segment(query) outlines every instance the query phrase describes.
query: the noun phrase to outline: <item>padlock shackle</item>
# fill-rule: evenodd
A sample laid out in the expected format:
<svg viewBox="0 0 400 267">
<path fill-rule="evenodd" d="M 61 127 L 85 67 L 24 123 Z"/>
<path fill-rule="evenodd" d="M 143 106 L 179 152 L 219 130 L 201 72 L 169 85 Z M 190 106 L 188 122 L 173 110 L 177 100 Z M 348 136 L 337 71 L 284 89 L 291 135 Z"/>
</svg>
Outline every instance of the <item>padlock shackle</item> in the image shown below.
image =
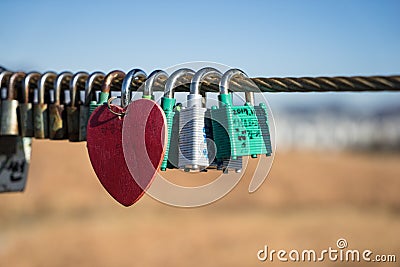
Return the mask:
<svg viewBox="0 0 400 267">
<path fill-rule="evenodd" d="M 8 84 L 10 78 L 13 73 L 9 71 L 5 71 L 7 70 L 0 72 L 0 89 L 4 87 L 3 86 Z"/>
<path fill-rule="evenodd" d="M 148 78 L 144 84 L 143 95 L 144 98 L 147 98 L 152 99 L 153 97 L 153 87 L 155 87 L 157 82 L 161 79 L 160 83 L 161 87 L 165 89 L 166 82 L 168 79 L 168 75 L 165 71 L 161 70 L 155 70 L 150 74 Z"/>
<path fill-rule="evenodd" d="M 58 105 L 62 104 L 61 103 L 61 91 L 63 86 L 67 85 L 69 89 L 71 78 L 72 80 L 73 73 L 66 71 L 64 72 L 59 73 L 55 81 L 54 96 L 54 100 L 53 104 Z"/>
<path fill-rule="evenodd" d="M 220 87 L 220 94 L 228 94 L 229 92 L 230 83 L 234 78 L 238 78 L 237 76 L 242 79 L 248 79 L 248 77 L 242 70 L 238 69 L 229 69 L 229 70 L 225 72 L 221 79 L 219 89 Z"/>
<path fill-rule="evenodd" d="M 87 72 L 81 71 L 74 74 L 70 82 L 70 100 L 71 98 L 70 105 L 72 107 L 74 107 L 79 104 L 80 98 L 80 93 L 79 84 L 83 89 L 85 86 L 85 84 L 89 76 L 89 74 Z"/>
<path fill-rule="evenodd" d="M 94 93 L 93 89 L 96 84 L 101 88 L 101 86 L 104 80 L 105 76 L 106 75 L 102 72 L 93 72 L 93 73 L 89 75 L 88 79 L 86 81 L 85 88 L 84 105 L 87 106 L 89 105 L 91 100 Z"/>
<path fill-rule="evenodd" d="M 200 95 L 200 91 L 201 83 L 208 80 L 217 78 L 216 79 L 220 80 L 222 76 L 222 73 L 218 70 L 214 68 L 210 67 L 206 67 L 197 71 L 193 77 L 190 86 L 190 94 L 193 95 Z"/>
<path fill-rule="evenodd" d="M 187 83 L 186 80 L 192 80 L 193 76 L 195 75 L 195 71 L 191 69 L 187 68 L 183 68 L 177 70 L 170 75 L 166 82 L 164 93 L 164 97 L 167 98 L 174 98 L 174 88 Z"/>
<path fill-rule="evenodd" d="M 26 73 L 22 72 L 16 72 L 12 74 L 9 80 L 7 91 L 7 100 L 16 100 L 18 95 L 18 93 L 16 87 L 17 82 L 22 82 L 26 75 Z"/>
<path fill-rule="evenodd" d="M 111 85 L 116 81 L 114 80 L 118 80 L 118 82 L 123 82 L 124 76 L 125 78 L 125 73 L 122 71 L 118 70 L 114 70 L 114 71 L 109 72 L 105 77 L 103 81 L 101 92 L 98 100 L 98 104 L 101 104 L 106 103 L 110 95 L 111 91 Z"/>
<path fill-rule="evenodd" d="M 38 72 L 29 72 L 25 77 L 25 78 L 23 82 L 22 97 L 22 103 L 28 104 L 30 99 L 30 96 L 32 96 L 32 102 L 33 100 L 33 93 L 32 93 L 34 89 L 32 91 L 31 89 L 31 85 L 35 85 L 37 89 L 38 87 L 38 82 L 41 76 L 42 75 Z"/>
<path fill-rule="evenodd" d="M 227 94 L 229 94 L 229 90 L 230 84 L 234 79 L 238 80 L 240 79 L 245 80 L 250 79 L 247 75 L 246 73 L 239 69 L 229 69 L 229 70 L 225 72 L 221 79 L 219 87 L 220 89 L 220 95 Z M 245 92 L 245 96 L 246 102 L 251 103 L 249 104 L 254 105 L 254 92 Z"/>
<path fill-rule="evenodd" d="M 121 105 L 123 108 L 127 107 L 131 100 L 133 87 L 139 88 L 142 83 L 146 80 L 147 76 L 147 75 L 143 70 L 139 69 L 131 69 L 126 75 L 123 80 L 121 90 Z"/>
<path fill-rule="evenodd" d="M 54 82 L 57 76 L 57 75 L 55 72 L 49 71 L 41 75 L 41 76 L 38 82 L 38 103 L 40 104 L 44 104 L 45 102 L 45 91 L 47 91 L 49 90 L 48 86 L 54 86 Z"/>
</svg>

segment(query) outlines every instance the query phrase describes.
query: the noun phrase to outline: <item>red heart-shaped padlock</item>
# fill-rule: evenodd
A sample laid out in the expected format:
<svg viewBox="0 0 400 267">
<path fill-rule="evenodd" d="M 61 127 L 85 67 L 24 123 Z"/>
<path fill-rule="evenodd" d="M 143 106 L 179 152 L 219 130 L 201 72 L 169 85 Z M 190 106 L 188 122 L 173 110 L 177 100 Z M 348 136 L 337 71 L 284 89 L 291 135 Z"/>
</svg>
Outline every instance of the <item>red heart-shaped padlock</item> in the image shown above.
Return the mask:
<svg viewBox="0 0 400 267">
<path fill-rule="evenodd" d="M 132 120 L 130 116 L 118 116 L 110 112 L 107 105 L 102 105 L 95 110 L 90 117 L 87 128 L 87 147 L 91 163 L 96 174 L 101 183 L 110 195 L 117 201 L 125 206 L 129 206 L 135 203 L 144 194 L 144 190 L 150 185 L 165 154 L 164 144 L 166 144 L 165 129 L 166 121 L 165 116 L 161 108 L 153 101 L 149 100 L 154 107 L 159 107 L 152 110 L 146 109 L 149 105 L 140 100 L 132 102 L 128 107 L 128 111 L 132 105 L 135 110 L 140 110 Z M 141 142 L 146 139 L 147 148 L 151 153 L 144 151 L 140 154 L 135 154 L 129 155 L 129 162 L 135 161 L 142 162 L 142 157 L 150 161 L 154 164 L 146 165 L 139 165 L 141 170 L 135 170 L 136 167 L 132 168 L 128 168 L 125 160 L 123 148 L 123 128 L 125 117 L 129 118 L 128 125 L 136 120 L 142 122 L 151 121 L 154 127 L 149 127 L 154 130 L 138 131 L 133 128 L 128 135 L 132 134 L 136 137 L 132 141 L 135 148 L 135 142 Z M 123 112 L 122 108 L 114 105 L 110 105 L 114 112 L 119 113 Z M 141 181 L 139 186 L 136 181 Z"/>
<path fill-rule="evenodd" d="M 166 119 L 164 112 L 158 104 L 152 100 L 146 99 L 139 99 L 129 104 L 126 110 L 123 125 L 123 132 L 122 137 L 125 160 L 132 176 L 140 187 L 145 190 L 150 186 L 148 181 L 153 179 L 161 164 L 165 153 L 165 146 L 168 136 L 166 130 Z"/>
</svg>

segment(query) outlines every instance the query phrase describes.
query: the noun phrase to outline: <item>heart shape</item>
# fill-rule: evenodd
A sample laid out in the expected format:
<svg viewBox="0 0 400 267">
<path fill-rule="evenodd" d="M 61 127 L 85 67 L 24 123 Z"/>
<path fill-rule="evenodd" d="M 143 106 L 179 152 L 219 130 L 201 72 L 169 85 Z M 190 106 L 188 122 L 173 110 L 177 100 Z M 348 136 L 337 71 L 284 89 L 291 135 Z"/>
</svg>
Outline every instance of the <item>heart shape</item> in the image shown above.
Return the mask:
<svg viewBox="0 0 400 267">
<path fill-rule="evenodd" d="M 164 157 L 168 137 L 166 129 L 166 119 L 164 111 L 155 101 L 147 99 L 140 99 L 129 104 L 125 112 L 122 135 L 123 149 L 127 166 L 132 176 L 140 187 L 145 191 L 149 186 L 149 178 L 152 182 L 156 173 L 159 169 Z"/>
<path fill-rule="evenodd" d="M 149 105 L 140 100 L 131 103 L 128 107 L 127 112 L 132 107 L 136 110 L 140 110 L 141 112 L 136 113 L 134 119 L 129 116 L 120 117 L 109 111 L 107 105 L 103 105 L 94 110 L 88 121 L 87 132 L 87 147 L 91 163 L 96 174 L 99 180 L 108 193 L 118 202 L 125 206 L 131 206 L 141 198 L 148 187 L 151 183 L 160 165 L 165 153 L 166 138 L 160 138 L 166 135 L 164 130 L 166 125 L 165 116 L 161 109 L 154 108 L 155 112 L 150 110 L 146 109 Z M 128 136 L 132 134 L 136 137 L 133 141 L 133 147 L 136 147 L 135 143 L 145 141 L 149 154 L 141 149 L 140 153 L 128 154 L 130 164 L 134 161 L 143 162 L 142 157 L 146 157 L 146 163 L 149 159 L 152 164 L 140 165 L 140 170 L 128 166 L 125 160 L 123 144 L 123 129 L 126 124 L 130 130 Z M 158 123 L 155 127 L 149 127 L 149 131 L 139 131 L 135 128 L 131 129 L 129 125 L 135 125 L 136 121 Z M 120 106 L 110 105 L 113 111 L 121 114 L 124 110 Z M 149 100 L 153 106 L 158 106 L 154 101 Z M 129 117 L 129 124 L 124 122 Z M 141 181 L 139 185 L 136 181 Z"/>
</svg>

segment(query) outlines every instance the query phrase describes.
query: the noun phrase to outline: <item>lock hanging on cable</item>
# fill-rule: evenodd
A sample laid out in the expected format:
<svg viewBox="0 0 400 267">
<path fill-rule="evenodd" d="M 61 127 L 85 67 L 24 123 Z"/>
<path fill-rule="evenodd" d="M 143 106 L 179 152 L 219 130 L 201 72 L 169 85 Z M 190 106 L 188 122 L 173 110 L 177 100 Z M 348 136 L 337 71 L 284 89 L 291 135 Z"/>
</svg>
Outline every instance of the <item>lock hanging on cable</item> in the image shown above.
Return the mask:
<svg viewBox="0 0 400 267">
<path fill-rule="evenodd" d="M 79 111 L 80 111 L 81 100 L 80 93 L 85 89 L 85 85 L 89 75 L 87 72 L 76 72 L 70 81 L 70 103 L 67 107 L 67 120 L 68 140 L 72 142 L 76 142 L 80 141 L 79 136 L 80 127 L 79 123 L 80 119 Z"/>
<path fill-rule="evenodd" d="M 11 136 L 15 136 L 19 135 L 18 116 L 17 111 L 18 113 L 18 104 L 19 106 L 18 97 L 18 91 L 17 84 L 19 83 L 21 89 L 22 80 L 26 77 L 24 72 L 16 72 L 11 75 L 9 79 L 7 90 L 7 95 L 5 99 L 2 99 L 1 112 L 1 122 L 0 135 L 4 136 L 7 135 Z"/>
<path fill-rule="evenodd" d="M 56 140 L 61 140 L 67 138 L 67 115 L 63 104 L 60 103 L 65 103 L 65 98 L 64 94 L 66 90 L 69 90 L 70 82 L 72 78 L 73 74 L 70 72 L 61 72 L 56 78 L 54 87 L 53 96 L 50 100 L 49 109 L 49 139 Z"/>
<path fill-rule="evenodd" d="M 35 90 L 38 91 L 38 82 L 41 76 L 41 74 L 37 72 L 29 72 L 25 77 L 22 84 L 21 101 L 19 104 L 19 111 L 20 135 L 23 137 L 34 137 L 33 109 L 34 93 Z"/>
<path fill-rule="evenodd" d="M 87 133 L 87 124 L 89 119 L 90 113 L 90 104 L 93 100 L 96 104 L 95 98 L 96 100 L 96 91 L 100 91 L 103 82 L 106 75 L 102 72 L 94 72 L 90 74 L 86 81 L 85 87 L 85 91 L 83 103 L 79 107 L 79 141 L 86 141 Z"/>
<path fill-rule="evenodd" d="M 174 98 L 174 94 L 175 88 L 190 82 L 193 77 L 195 73 L 192 69 L 184 68 L 174 71 L 169 77 L 166 82 L 164 90 L 164 95 L 161 100 L 161 106 L 166 116 L 168 136 L 165 155 L 162 163 L 160 168 L 162 172 L 169 168 L 178 168 L 179 148 L 179 117 L 180 109 L 176 107 L 176 99 Z"/>
<path fill-rule="evenodd" d="M 208 144 L 205 126 L 205 114 L 207 110 L 205 107 L 204 99 L 200 92 L 201 83 L 207 80 L 211 80 L 220 77 L 221 73 L 215 69 L 206 67 L 196 72 L 192 79 L 190 86 L 190 93 L 187 97 L 187 107 L 181 110 L 179 121 L 179 147 L 180 151 L 179 158 L 179 163 L 178 167 L 183 169 L 186 171 L 203 171 L 210 165 L 210 159 L 208 153 Z"/>
<path fill-rule="evenodd" d="M 229 85 L 233 78 L 248 79 L 247 75 L 239 69 L 232 69 L 225 72 L 220 82 L 219 107 L 214 106 L 211 112 L 213 123 L 214 138 L 217 148 L 217 159 L 221 161 L 233 159 L 234 160 L 241 156 L 250 156 L 254 158 L 262 154 L 270 155 L 272 151 L 268 150 L 271 144 L 266 144 L 260 126 L 259 119 L 257 116 L 255 108 L 251 102 L 253 102 L 253 98 L 252 94 L 246 94 L 246 104 L 242 106 L 233 106 L 232 101 L 232 96 L 229 92 Z M 265 105 L 261 104 L 258 106 L 262 109 L 265 108 Z M 264 122 L 268 125 L 268 121 Z"/>
<path fill-rule="evenodd" d="M 36 104 L 35 101 L 33 106 L 34 126 L 34 137 L 38 139 L 43 139 L 49 137 L 49 132 L 48 111 L 49 93 L 50 89 L 54 87 L 54 82 L 57 76 L 57 74 L 53 72 L 45 72 L 40 78 L 38 83 L 37 98 Z"/>
</svg>

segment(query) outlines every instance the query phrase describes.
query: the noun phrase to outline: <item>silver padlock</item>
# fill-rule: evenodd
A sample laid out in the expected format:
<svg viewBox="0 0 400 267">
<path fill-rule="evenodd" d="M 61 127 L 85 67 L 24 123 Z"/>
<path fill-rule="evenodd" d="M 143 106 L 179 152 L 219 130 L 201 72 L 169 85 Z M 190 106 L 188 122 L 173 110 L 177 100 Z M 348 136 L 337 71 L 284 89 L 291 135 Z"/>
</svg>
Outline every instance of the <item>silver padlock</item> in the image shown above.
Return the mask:
<svg viewBox="0 0 400 267">
<path fill-rule="evenodd" d="M 1 122 L 0 135 L 4 136 L 5 135 L 11 135 L 15 136 L 19 135 L 18 116 L 17 112 L 19 103 L 17 97 L 17 86 L 18 82 L 21 89 L 21 83 L 25 76 L 25 72 L 16 72 L 11 75 L 8 86 L 7 91 L 7 97 L 2 100 L 1 113 Z"/>
<path fill-rule="evenodd" d="M 65 90 L 69 90 L 70 81 L 73 74 L 70 72 L 61 72 L 57 77 L 55 81 L 53 99 L 50 99 L 49 110 L 49 139 L 56 140 L 61 140 L 67 138 L 67 119 L 65 109 L 63 104 L 65 99 L 64 94 Z"/>
<path fill-rule="evenodd" d="M 89 118 L 90 114 L 90 110 L 89 106 L 92 101 L 95 101 L 96 97 L 96 91 L 101 91 L 102 84 L 106 75 L 102 72 L 92 72 L 87 79 L 85 85 L 85 90 L 84 99 L 83 103 L 79 107 L 79 141 L 86 141 L 87 131 L 87 125 Z"/>
<path fill-rule="evenodd" d="M 15 135 L 4 135 L 0 137 L 0 193 L 9 192 L 19 192 L 24 190 L 26 183 L 30 156 L 31 138 L 25 138 Z M 9 81 L 12 73 L 7 71 L 2 71 L 0 74 L 0 86 L 1 90 L 7 83 L 10 87 Z M 14 76 L 11 85 L 13 87 L 18 77 Z"/>
<path fill-rule="evenodd" d="M 179 165 L 178 167 L 187 171 L 203 171 L 209 166 L 210 162 L 208 154 L 208 143 L 205 128 L 205 114 L 207 110 L 204 106 L 205 104 L 204 100 L 200 92 L 201 83 L 209 79 L 214 79 L 222 76 L 221 72 L 213 68 L 206 67 L 200 70 L 194 75 L 190 85 L 190 93 L 187 98 L 187 107 L 180 112 L 179 125 L 179 129 L 180 133 L 179 138 L 179 147 L 180 151 L 179 160 Z"/>
<path fill-rule="evenodd" d="M 34 90 L 38 88 L 38 82 L 40 78 L 41 74 L 37 72 L 29 72 L 26 76 L 23 82 L 22 89 L 22 93 L 21 100 L 19 104 L 19 113 L 20 121 L 19 119 L 20 126 L 20 135 L 23 137 L 34 137 L 33 114 L 33 110 L 32 105 L 34 97 Z"/>
<path fill-rule="evenodd" d="M 54 87 L 54 82 L 58 74 L 50 71 L 43 74 L 39 80 L 38 84 L 38 88 L 37 101 L 35 101 L 33 105 L 34 127 L 34 138 L 41 139 L 48 138 L 49 134 L 48 110 L 49 94 L 50 90 Z"/>
<path fill-rule="evenodd" d="M 80 117 L 79 113 L 81 104 L 80 97 L 80 92 L 85 90 L 85 85 L 89 75 L 87 72 L 77 72 L 73 77 L 70 82 L 70 103 L 67 107 L 67 118 L 68 136 L 68 140 L 72 142 L 76 142 L 81 141 L 79 137 L 80 125 L 79 126 Z"/>
<path fill-rule="evenodd" d="M 161 100 L 161 106 L 166 116 L 167 125 L 168 133 L 168 142 L 167 142 L 165 155 L 160 169 L 164 171 L 168 168 L 178 168 L 179 154 L 179 117 L 180 109 L 176 107 L 176 99 L 174 98 L 174 94 L 175 88 L 185 84 L 189 84 L 195 73 L 193 70 L 187 68 L 183 68 L 177 70 L 170 75 L 167 80 L 165 84 L 164 95 Z"/>
</svg>

